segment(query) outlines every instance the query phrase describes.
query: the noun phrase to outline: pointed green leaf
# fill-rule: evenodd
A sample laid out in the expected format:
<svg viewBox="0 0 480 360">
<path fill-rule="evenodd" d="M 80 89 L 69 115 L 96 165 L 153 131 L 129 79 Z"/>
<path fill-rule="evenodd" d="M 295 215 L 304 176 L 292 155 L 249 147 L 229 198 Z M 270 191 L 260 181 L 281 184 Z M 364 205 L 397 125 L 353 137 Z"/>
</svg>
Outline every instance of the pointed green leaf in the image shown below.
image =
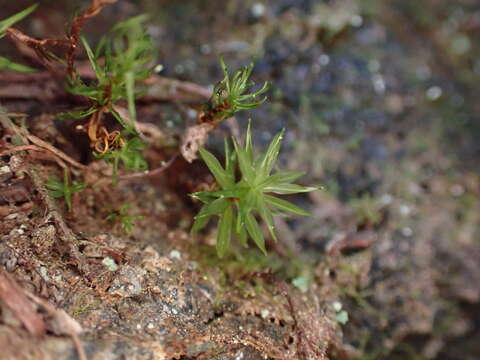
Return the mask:
<svg viewBox="0 0 480 360">
<path fill-rule="evenodd" d="M 280 210 L 285 211 L 304 216 L 309 216 L 312 214 L 311 213 L 289 202 L 270 195 L 265 195 L 265 201 L 269 204 Z"/>
<path fill-rule="evenodd" d="M 283 130 L 277 134 L 272 141 L 269 146 L 260 165 L 260 169 L 259 170 L 261 175 L 259 178 L 263 177 L 264 178 L 269 175 L 277 159 L 280 148 L 281 143 L 283 139 L 284 130 Z"/>
<path fill-rule="evenodd" d="M 248 248 L 247 237 L 247 233 L 245 229 L 245 227 L 240 228 L 240 231 L 236 232 L 236 234 L 235 234 L 241 246 Z"/>
<path fill-rule="evenodd" d="M 222 258 L 229 246 L 230 242 L 232 226 L 232 207 L 227 207 L 220 218 L 218 230 L 216 246 L 217 252 L 219 257 Z"/>
<path fill-rule="evenodd" d="M 85 184 L 74 184 L 72 187 L 72 192 L 77 192 L 83 190 L 85 188 Z"/>
<path fill-rule="evenodd" d="M 37 8 L 38 4 L 34 4 L 29 7 L 5 19 L 0 21 L 0 38 L 4 36 L 4 32 L 10 27 L 17 22 L 21 20 L 27 16 L 31 13 Z"/>
<path fill-rule="evenodd" d="M 290 215 L 280 211 L 274 208 L 272 208 L 271 211 L 273 215 L 274 216 L 286 218 L 288 218 Z"/>
<path fill-rule="evenodd" d="M 261 251 L 262 251 L 264 255 L 268 255 L 265 247 L 265 241 L 263 235 L 259 226 L 256 220 L 253 215 L 250 213 L 246 215 L 246 227 L 248 232 L 250 236 Z"/>
<path fill-rule="evenodd" d="M 277 184 L 279 185 L 274 185 L 268 186 L 263 189 L 264 192 L 271 192 L 279 194 L 291 194 L 307 192 L 318 190 L 318 188 L 316 187 L 307 187 L 295 184 Z"/>
<path fill-rule="evenodd" d="M 204 203 L 208 203 L 212 201 L 213 196 L 210 191 L 199 191 L 201 192 L 197 192 L 190 194 L 191 197 L 195 199 L 199 200 Z"/>
<path fill-rule="evenodd" d="M 86 40 L 83 36 L 81 36 L 81 40 L 86 52 L 87 56 L 92 67 L 96 75 L 97 79 L 101 82 L 103 79 L 103 74 L 92 50 L 90 46 Z"/>
<path fill-rule="evenodd" d="M 236 231 L 239 232 L 241 228 L 245 226 L 246 218 L 247 214 L 251 211 L 252 211 L 255 204 L 256 198 L 258 195 L 253 192 L 254 191 L 250 191 L 240 198 L 238 202 L 238 213 L 236 227 Z"/>
<path fill-rule="evenodd" d="M 261 184 L 259 184 L 263 187 L 275 185 L 281 185 L 290 183 L 296 180 L 304 175 L 306 173 L 299 171 L 294 171 L 290 172 L 279 172 L 275 174 L 270 176 Z"/>
<path fill-rule="evenodd" d="M 248 190 L 248 189 L 242 187 L 238 187 L 236 188 L 228 189 L 228 190 L 208 191 L 209 195 L 212 196 L 222 198 L 241 198 L 245 195 Z"/>
<path fill-rule="evenodd" d="M 240 169 L 242 176 L 249 185 L 252 185 L 256 176 L 253 168 L 244 149 L 239 146 L 235 138 L 233 138 L 233 141 L 236 153 L 238 158 Z"/>
<path fill-rule="evenodd" d="M 245 143 L 245 152 L 250 163 L 253 163 L 253 147 L 252 143 L 251 124 L 251 119 L 249 119 L 246 136 Z"/>
<path fill-rule="evenodd" d="M 55 198 L 59 198 L 64 196 L 64 192 L 61 190 L 51 190 L 49 193 L 51 197 Z"/>
<path fill-rule="evenodd" d="M 225 161 L 225 170 L 231 178 L 233 182 L 235 178 L 235 153 L 232 153 L 228 140 L 225 137 L 224 141 Z"/>
<path fill-rule="evenodd" d="M 219 198 L 221 199 L 217 199 L 212 202 L 208 204 L 203 206 L 199 213 L 195 216 L 195 218 L 199 218 L 207 216 L 217 215 L 225 211 L 225 209 L 229 206 L 229 202 L 228 200 L 224 198 Z"/>
<path fill-rule="evenodd" d="M 65 185 L 57 180 L 59 179 L 53 178 L 49 180 L 49 181 L 46 185 L 46 187 L 50 190 L 54 191 L 59 190 L 63 191 L 64 186 Z"/>
<path fill-rule="evenodd" d="M 229 175 L 222 167 L 218 160 L 215 157 L 215 156 L 208 151 L 200 147 L 199 151 L 202 158 L 214 176 L 219 185 L 224 189 L 225 189 L 233 185 L 233 179 Z"/>
<path fill-rule="evenodd" d="M 265 222 L 270 233 L 272 237 L 276 242 L 277 240 L 277 236 L 276 236 L 274 223 L 273 216 L 271 211 L 267 206 L 263 197 L 264 196 L 257 198 L 257 209 L 260 215 Z"/>
<path fill-rule="evenodd" d="M 251 94 L 255 97 L 260 95 L 264 93 L 269 89 L 270 85 L 271 84 L 267 81 L 266 80 L 262 87 L 262 88 Z M 266 97 L 260 101 L 259 102 L 263 103 L 267 99 Z"/>
<path fill-rule="evenodd" d="M 198 218 L 197 216 L 194 220 L 194 222 L 192 226 L 191 233 L 194 234 L 196 233 L 205 227 L 208 223 L 211 217 L 212 216 L 205 216 Z"/>
<path fill-rule="evenodd" d="M 8 70 L 11 71 L 22 72 L 27 73 L 34 72 L 37 70 L 28 66 L 13 62 L 6 58 L 2 56 L 0 56 L 0 71 Z"/>
</svg>

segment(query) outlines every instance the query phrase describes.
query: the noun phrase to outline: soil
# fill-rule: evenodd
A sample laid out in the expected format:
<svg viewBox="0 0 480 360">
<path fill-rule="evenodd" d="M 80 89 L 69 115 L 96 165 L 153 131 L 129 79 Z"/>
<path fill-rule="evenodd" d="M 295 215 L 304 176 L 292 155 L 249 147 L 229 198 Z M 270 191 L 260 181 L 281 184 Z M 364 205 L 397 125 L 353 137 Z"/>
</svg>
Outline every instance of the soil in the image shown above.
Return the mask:
<svg viewBox="0 0 480 360">
<path fill-rule="evenodd" d="M 153 169 L 171 160 L 168 167 L 151 176 L 121 177 L 117 186 L 112 186 L 109 166 L 91 156 L 87 137 L 74 120 L 55 120 L 57 114 L 79 104 L 65 92 L 62 81 L 3 38 L 0 44 L 2 55 L 40 69 L 36 74 L 0 73 L 0 359 L 435 359 L 480 359 L 480 245 L 478 237 L 480 208 L 478 163 L 480 126 L 478 94 L 480 9 L 474 1 L 394 1 L 376 2 L 290 0 L 237 2 L 118 0 L 86 23 L 84 34 L 93 42 L 118 21 L 143 12 L 149 14 L 149 30 L 156 44 L 162 72 L 149 79 L 148 92 L 137 102 L 138 117 L 151 137 L 145 156 Z M 193 217 L 200 207 L 188 194 L 214 181 L 200 160 L 191 164 L 176 155 L 186 128 L 194 123 L 196 111 L 207 98 L 212 85 L 222 77 L 218 60 L 221 54 L 232 69 L 255 60 L 254 81 L 272 81 L 268 102 L 219 126 L 210 136 L 208 147 L 221 155 L 224 135 L 242 134 L 248 118 L 253 118 L 254 143 L 264 147 L 279 129 L 287 128 L 280 161 L 283 169 L 306 171 L 303 184 L 323 184 L 323 190 L 288 199 L 314 213 L 308 218 L 277 219 L 279 243 L 268 241 L 268 257 L 253 249 L 234 248 L 223 260 L 215 256 L 215 226 L 211 226 L 197 236 L 189 234 Z M 35 37 L 60 37 L 74 13 L 86 5 L 79 1 L 46 1 L 17 27 Z M 73 195 L 71 211 L 62 199 L 52 199 L 45 186 L 53 175 L 62 178 L 65 165 L 87 188 Z M 137 215 L 131 235 L 125 232 L 118 218 L 107 219 L 128 203 L 128 215 Z M 30 1 L 0 2 L 0 20 L 30 5 Z M 38 138 L 70 157 L 66 160 L 45 149 Z M 88 78 L 88 66 L 81 54 L 77 64 Z M 22 151 L 13 149 L 28 144 L 42 147 Z"/>
</svg>

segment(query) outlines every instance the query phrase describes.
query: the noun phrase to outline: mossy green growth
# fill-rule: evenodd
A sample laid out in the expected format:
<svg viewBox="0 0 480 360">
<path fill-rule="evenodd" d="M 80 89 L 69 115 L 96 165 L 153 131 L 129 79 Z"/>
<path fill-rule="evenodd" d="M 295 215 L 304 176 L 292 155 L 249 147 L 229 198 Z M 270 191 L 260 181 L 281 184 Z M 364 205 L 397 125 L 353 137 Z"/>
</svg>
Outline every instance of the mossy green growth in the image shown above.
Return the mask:
<svg viewBox="0 0 480 360">
<path fill-rule="evenodd" d="M 68 210 L 70 211 L 72 206 L 72 197 L 75 192 L 78 192 L 84 189 L 85 185 L 83 184 L 70 181 L 67 169 L 64 169 L 64 176 L 63 181 L 55 177 L 50 178 L 48 183 L 45 185 L 49 191 L 50 196 L 54 198 L 64 198 L 67 205 Z"/>
<path fill-rule="evenodd" d="M 93 153 L 96 158 L 105 160 L 112 168 L 112 184 L 115 186 L 118 180 L 118 168 L 121 163 L 125 169 L 135 171 L 144 171 L 148 169 L 148 165 L 143 156 L 142 150 L 145 146 L 145 144 L 137 135 L 124 142 L 124 144 L 115 149 L 110 149 L 103 153 Z"/>
<path fill-rule="evenodd" d="M 265 152 L 258 156 L 254 155 L 252 141 L 251 126 L 249 123 L 245 144 L 242 148 L 233 137 L 233 150 L 225 139 L 225 167 L 223 167 L 213 154 L 204 149 L 200 149 L 200 154 L 215 178 L 221 190 L 192 193 L 192 197 L 202 201 L 204 205 L 196 217 L 191 232 L 197 232 L 207 224 L 212 216 L 219 216 L 218 231 L 216 246 L 219 257 L 223 257 L 230 245 L 232 236 L 236 237 L 243 246 L 248 247 L 247 238 L 250 237 L 261 251 L 266 255 L 265 240 L 263 234 L 255 217 L 257 213 L 265 222 L 273 239 L 277 239 L 274 228 L 273 216 L 291 213 L 306 216 L 310 215 L 308 212 L 289 202 L 272 195 L 273 194 L 291 194 L 314 191 L 318 187 L 306 187 L 292 183 L 304 174 L 300 172 L 272 172 L 277 159 L 284 132 L 282 131 L 276 135 Z M 237 180 L 236 173 L 237 165 L 240 171 L 240 176 Z"/>
<path fill-rule="evenodd" d="M 154 68 L 154 47 L 149 36 L 146 32 L 143 24 L 146 19 L 145 15 L 140 15 L 118 24 L 105 36 L 100 40 L 95 50 L 91 48 L 85 38 L 81 38 L 85 50 L 97 80 L 89 84 L 84 83 L 78 75 L 71 78 L 68 89 L 72 94 L 84 96 L 91 99 L 96 107 L 105 105 L 124 127 L 128 127 L 128 125 L 111 105 L 121 100 L 127 99 L 131 121 L 135 120 L 134 100 L 140 93 L 135 91 L 135 84 L 151 75 Z M 89 112 L 85 112 L 86 117 Z"/>
<path fill-rule="evenodd" d="M 126 203 L 121 205 L 120 209 L 111 213 L 105 220 L 112 221 L 119 221 L 121 225 L 123 231 L 128 235 L 132 233 L 134 226 L 134 221 L 144 217 L 140 215 L 128 215 L 128 210 L 132 204 L 130 203 Z"/>
<path fill-rule="evenodd" d="M 206 112 L 213 111 L 216 123 L 234 116 L 237 111 L 252 109 L 262 104 L 266 101 L 266 97 L 259 99 L 257 98 L 269 89 L 269 83 L 265 82 L 258 90 L 251 92 L 248 91 L 256 84 L 249 79 L 253 69 L 253 63 L 241 68 L 234 72 L 233 76 L 230 75 L 227 67 L 222 58 L 220 60 L 221 66 L 224 74 L 224 78 L 216 84 L 213 90 L 213 96 L 207 105 Z"/>
<path fill-rule="evenodd" d="M 87 97 L 92 105 L 86 108 L 61 114 L 59 118 L 66 117 L 81 118 L 90 117 L 87 131 L 94 150 L 94 156 L 107 162 L 113 167 L 113 185 L 116 184 L 119 165 L 123 163 L 125 169 L 135 171 L 143 171 L 148 167 L 141 151 L 145 145 L 138 135 L 135 125 L 136 119 L 135 99 L 142 94 L 140 83 L 152 74 L 154 67 L 154 47 L 144 25 L 146 15 L 140 15 L 118 24 L 105 36 L 101 39 L 95 49 L 91 48 L 85 38 L 81 37 L 82 43 L 96 77 L 95 81 L 87 84 L 76 74 L 69 78 L 67 89 L 72 94 Z M 112 114 L 122 127 L 123 131 L 108 131 L 102 124 L 102 118 L 105 112 Z M 117 105 L 121 101 L 126 101 L 128 108 L 128 114 Z"/>
</svg>

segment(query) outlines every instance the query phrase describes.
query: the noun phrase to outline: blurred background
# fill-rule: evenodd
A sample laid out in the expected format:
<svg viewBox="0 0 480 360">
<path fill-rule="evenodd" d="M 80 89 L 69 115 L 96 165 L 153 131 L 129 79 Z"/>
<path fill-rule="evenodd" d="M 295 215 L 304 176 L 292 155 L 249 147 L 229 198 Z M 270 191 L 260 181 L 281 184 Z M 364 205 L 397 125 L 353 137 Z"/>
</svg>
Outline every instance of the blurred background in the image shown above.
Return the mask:
<svg viewBox="0 0 480 360">
<path fill-rule="evenodd" d="M 210 87 L 222 77 L 219 61 L 221 55 L 232 70 L 253 61 L 255 82 L 272 81 L 268 102 L 252 112 L 238 114 L 239 127 L 245 128 L 247 118 L 251 116 L 256 144 L 265 146 L 282 127 L 288 128 L 281 159 L 283 168 L 306 171 L 304 184 L 323 184 L 324 191 L 296 198 L 297 202 L 315 213 L 311 218 L 282 221 L 277 225 L 289 240 L 291 249 L 307 263 L 316 264 L 326 261 L 326 253 L 340 253 L 330 277 L 341 286 L 343 304 L 349 319 L 343 327 L 343 342 L 356 351 L 359 359 L 436 359 L 475 360 L 480 358 L 480 204 L 479 200 L 480 110 L 480 3 L 476 0 L 383 0 L 273 0 L 269 1 L 133 0 L 119 2 L 108 7 L 83 30 L 92 43 L 117 22 L 140 13 L 149 14 L 149 30 L 158 49 L 157 61 L 164 66 L 162 75 Z M 18 26 L 36 37 L 62 36 L 72 15 L 85 7 L 88 1 L 45 0 L 29 19 Z M 184 128 L 186 122 L 179 113 L 160 106 L 157 125 Z M 0 19 L 31 5 L 30 0 L 0 1 Z M 15 49 L 3 40 L 0 50 L 15 60 Z M 318 269 L 307 276 L 307 282 L 319 277 Z M 214 149 L 223 139 L 212 139 L 210 144 Z"/>
</svg>

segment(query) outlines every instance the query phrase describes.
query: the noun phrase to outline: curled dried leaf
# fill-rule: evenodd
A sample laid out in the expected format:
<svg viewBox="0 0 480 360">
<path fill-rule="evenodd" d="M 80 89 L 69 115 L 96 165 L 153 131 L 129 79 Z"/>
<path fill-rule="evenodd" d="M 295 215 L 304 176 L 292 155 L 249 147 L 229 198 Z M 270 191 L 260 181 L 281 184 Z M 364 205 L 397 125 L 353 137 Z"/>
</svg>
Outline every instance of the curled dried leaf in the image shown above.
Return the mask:
<svg viewBox="0 0 480 360">
<path fill-rule="evenodd" d="M 197 158 L 197 153 L 199 149 L 206 143 L 208 136 L 209 132 L 212 131 L 215 125 L 208 123 L 203 123 L 201 124 L 195 125 L 187 128 L 183 139 L 181 149 L 181 153 L 185 160 L 190 163 Z"/>
</svg>

